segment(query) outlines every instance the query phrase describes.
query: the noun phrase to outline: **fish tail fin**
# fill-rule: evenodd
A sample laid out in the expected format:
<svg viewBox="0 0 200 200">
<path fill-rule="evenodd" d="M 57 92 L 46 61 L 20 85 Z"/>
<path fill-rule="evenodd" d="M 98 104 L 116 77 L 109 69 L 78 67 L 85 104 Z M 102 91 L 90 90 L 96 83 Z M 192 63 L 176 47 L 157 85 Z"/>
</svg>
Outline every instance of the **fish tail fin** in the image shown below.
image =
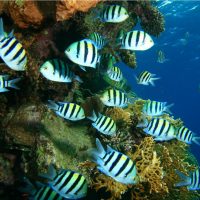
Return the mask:
<svg viewBox="0 0 200 200">
<path fill-rule="evenodd" d="M 58 111 L 59 107 L 59 104 L 51 100 L 48 100 L 48 105 L 47 103 L 48 108 L 54 110 L 54 111 Z"/>
<path fill-rule="evenodd" d="M 4 19 L 0 18 L 0 39 L 2 39 L 4 37 L 4 33 L 3 20 Z"/>
<path fill-rule="evenodd" d="M 77 75 L 75 75 L 74 78 L 74 80 L 78 81 L 79 83 L 83 83 L 82 79 Z"/>
<path fill-rule="evenodd" d="M 200 137 L 193 137 L 192 140 L 194 143 L 200 146 Z"/>
<path fill-rule="evenodd" d="M 148 120 L 144 117 L 143 116 L 141 122 L 138 123 L 136 127 L 141 128 L 146 128 L 148 125 Z"/>
<path fill-rule="evenodd" d="M 157 80 L 159 80 L 161 78 L 159 77 L 155 78 L 151 78 L 150 83 L 152 86 L 156 86 L 155 85 L 154 81 Z"/>
<path fill-rule="evenodd" d="M 174 107 L 174 103 L 173 103 L 169 105 L 166 105 L 165 110 L 166 113 L 171 114 L 173 113 L 170 111 L 170 109 L 173 105 Z"/>
<path fill-rule="evenodd" d="M 190 184 L 191 182 L 191 178 L 185 175 L 181 172 L 177 170 L 175 170 L 176 174 L 182 179 L 182 181 L 175 184 L 176 187 L 186 186 Z"/>
<path fill-rule="evenodd" d="M 53 165 L 54 164 L 50 164 L 49 168 L 48 169 L 47 173 L 43 173 L 39 174 L 39 176 L 47 179 L 52 180 L 56 177 L 57 174 L 55 169 Z"/>
<path fill-rule="evenodd" d="M 104 149 L 104 148 L 101 143 L 99 139 L 97 137 L 96 139 L 96 148 L 94 148 L 89 151 L 89 155 L 92 159 L 93 161 L 99 163 L 101 162 L 101 158 L 103 158 L 105 156 L 106 152 Z"/>
<path fill-rule="evenodd" d="M 97 116 L 94 110 L 93 109 L 92 115 L 88 117 L 87 118 L 93 121 L 96 121 L 97 117 Z"/>
<path fill-rule="evenodd" d="M 17 79 L 9 80 L 8 83 L 8 87 L 10 87 L 16 89 L 21 89 L 15 85 L 15 84 L 21 80 L 21 78 L 15 78 Z"/>
</svg>

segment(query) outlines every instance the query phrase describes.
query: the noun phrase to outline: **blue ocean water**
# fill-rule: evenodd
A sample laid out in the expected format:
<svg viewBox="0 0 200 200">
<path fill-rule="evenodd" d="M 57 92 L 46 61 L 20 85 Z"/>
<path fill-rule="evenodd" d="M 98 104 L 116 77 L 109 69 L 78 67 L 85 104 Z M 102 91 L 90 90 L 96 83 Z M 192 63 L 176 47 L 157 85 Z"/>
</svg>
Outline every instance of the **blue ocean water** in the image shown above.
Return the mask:
<svg viewBox="0 0 200 200">
<path fill-rule="evenodd" d="M 137 62 L 137 67 L 135 70 L 122 66 L 122 70 L 132 88 L 141 98 L 167 102 L 176 104 L 171 109 L 175 118 L 181 118 L 184 122 L 185 126 L 187 127 L 199 136 L 200 136 L 200 90 L 199 86 L 200 82 L 200 7 L 200 1 L 173 1 L 159 1 L 157 6 L 164 16 L 166 23 L 166 30 L 158 38 L 154 38 L 155 46 L 148 51 L 136 52 Z M 162 79 L 155 81 L 155 87 L 149 86 L 137 85 L 135 78 L 138 74 L 144 70 L 148 70 Z M 157 63 L 157 53 L 159 50 L 163 51 L 168 61 L 161 63 Z M 198 161 L 200 161 L 199 146 L 192 144 L 191 148 Z"/>
</svg>

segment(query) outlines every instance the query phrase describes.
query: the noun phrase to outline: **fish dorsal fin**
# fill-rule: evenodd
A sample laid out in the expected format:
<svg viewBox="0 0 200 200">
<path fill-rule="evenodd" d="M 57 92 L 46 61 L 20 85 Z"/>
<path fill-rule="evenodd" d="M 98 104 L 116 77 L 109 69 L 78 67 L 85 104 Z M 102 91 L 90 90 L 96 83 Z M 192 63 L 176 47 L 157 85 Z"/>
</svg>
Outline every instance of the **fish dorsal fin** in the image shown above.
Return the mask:
<svg viewBox="0 0 200 200">
<path fill-rule="evenodd" d="M 113 152 L 115 150 L 111 149 L 113 148 L 108 145 L 107 146 L 107 153 Z"/>
</svg>

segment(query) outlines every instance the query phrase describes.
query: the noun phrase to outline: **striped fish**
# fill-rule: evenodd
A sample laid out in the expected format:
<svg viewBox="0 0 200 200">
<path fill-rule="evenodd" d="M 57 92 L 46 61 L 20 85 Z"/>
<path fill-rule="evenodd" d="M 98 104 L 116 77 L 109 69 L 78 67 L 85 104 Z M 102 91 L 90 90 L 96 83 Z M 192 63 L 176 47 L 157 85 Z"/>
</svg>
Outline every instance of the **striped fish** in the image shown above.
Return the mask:
<svg viewBox="0 0 200 200">
<path fill-rule="evenodd" d="M 119 5 L 109 5 L 105 7 L 102 12 L 101 12 L 99 17 L 102 22 L 106 22 L 117 23 L 125 21 L 129 16 L 127 10 L 123 7 Z"/>
<path fill-rule="evenodd" d="M 143 130 L 145 133 L 150 135 L 153 136 L 155 141 L 165 141 L 173 139 L 176 137 L 175 133 L 175 129 L 173 125 L 168 121 L 164 119 L 160 118 L 152 118 L 149 123 L 147 120 L 144 120 L 144 122 L 138 124 L 137 127 L 140 127 L 144 128 Z"/>
<path fill-rule="evenodd" d="M 106 44 L 107 42 L 106 38 L 102 36 L 98 33 L 95 32 L 89 35 L 89 39 L 91 39 L 96 45 L 98 49 L 102 49 Z"/>
<path fill-rule="evenodd" d="M 92 123 L 92 126 L 97 129 L 97 130 L 103 134 L 108 135 L 115 135 L 116 131 L 116 125 L 114 121 L 115 120 L 113 120 L 109 117 L 103 115 L 99 113 L 98 114 L 98 118 L 96 115 L 94 111 L 93 110 L 93 115 L 91 117 L 87 117 L 90 119 L 95 123 Z"/>
<path fill-rule="evenodd" d="M 177 187 L 186 186 L 187 186 L 187 189 L 190 190 L 199 190 L 200 188 L 200 172 L 198 168 L 196 171 L 192 172 L 191 171 L 189 176 L 187 176 L 181 172 L 177 170 L 176 171 L 176 172 L 180 177 L 182 180 L 182 181 L 174 185 Z"/>
<path fill-rule="evenodd" d="M 21 78 L 17 78 L 12 80 L 7 80 L 9 79 L 9 75 L 0 75 L 0 92 L 6 92 L 10 90 L 6 88 L 8 87 L 16 89 L 19 89 L 15 84 L 21 80 Z"/>
<path fill-rule="evenodd" d="M 87 195 L 87 191 L 88 185 L 87 187 L 87 182 L 84 176 L 76 172 L 69 170 L 62 170 L 58 171 L 58 174 L 52 165 L 50 165 L 49 169 L 47 174 L 42 174 L 39 176 L 49 179 L 48 184 L 52 189 L 60 195 L 65 198 L 76 199 L 83 198 Z"/>
<path fill-rule="evenodd" d="M 110 79 L 114 81 L 119 82 L 123 79 L 123 76 L 121 71 L 120 68 L 116 67 L 117 66 L 113 66 L 107 70 L 107 74 Z"/>
<path fill-rule="evenodd" d="M 97 168 L 103 173 L 111 177 L 117 181 L 124 184 L 136 184 L 138 180 L 136 167 L 135 162 L 134 162 L 127 156 L 117 151 L 116 151 L 109 146 L 107 146 L 107 150 L 105 152 L 104 148 L 101 143 L 98 139 L 96 139 L 96 143 L 97 149 L 90 151 L 92 159 L 98 166 Z"/>
<path fill-rule="evenodd" d="M 196 134 L 194 133 L 190 130 L 184 126 L 182 126 L 177 129 L 177 133 L 176 138 L 179 140 L 188 144 L 192 144 L 193 142 L 197 144 L 198 145 L 200 145 L 200 137 L 195 137 L 194 135 Z"/>
<path fill-rule="evenodd" d="M 122 36 L 120 33 L 120 38 L 117 39 L 117 41 L 120 41 L 120 49 L 133 50 L 135 50 L 142 51 L 150 49 L 154 44 L 154 43 L 150 35 L 144 32 L 144 31 L 135 30 L 133 31 L 128 32 Z"/>
<path fill-rule="evenodd" d="M 22 44 L 18 42 L 16 38 L 14 37 L 12 31 L 6 38 L 3 28 L 3 22 L 1 18 L 0 19 L 0 56 L 7 66 L 12 69 L 18 71 L 24 71 L 26 68 L 27 61 L 27 57 L 26 52 L 22 46 Z"/>
<path fill-rule="evenodd" d="M 72 121 L 77 121 L 85 118 L 85 116 L 83 108 L 77 104 L 73 103 L 63 102 L 56 102 L 49 100 L 48 99 L 49 105 L 48 103 L 48 108 L 49 108 L 55 111 L 56 114 L 59 115 L 59 116 Z"/>
<path fill-rule="evenodd" d="M 126 94 L 123 92 L 119 90 L 115 89 L 108 89 L 110 90 L 106 90 L 100 98 L 104 105 L 105 104 L 107 106 L 111 106 L 122 107 L 122 108 L 127 106 L 129 102 L 129 100 Z"/>
<path fill-rule="evenodd" d="M 85 70 L 85 66 L 86 67 L 96 68 L 96 65 L 99 61 L 100 57 L 98 54 L 98 49 L 96 45 L 95 46 L 94 41 L 87 39 L 85 39 L 80 41 L 72 43 L 65 51 L 66 56 L 73 62 L 79 65 L 80 65 L 81 69 Z"/>
<path fill-rule="evenodd" d="M 71 71 L 66 62 L 63 61 L 59 59 L 52 59 L 47 61 L 40 67 L 40 71 L 43 76 L 48 79 L 53 81 L 62 82 L 72 82 L 72 80 L 76 80 L 80 82 L 82 82 L 82 81 L 79 76 L 77 76 Z"/>
<path fill-rule="evenodd" d="M 171 114 L 171 111 L 168 109 L 174 105 L 174 104 L 167 105 L 167 102 L 161 102 L 148 100 L 144 103 L 142 111 L 145 115 L 152 116 L 159 116 L 164 114 L 167 113 Z"/>
<path fill-rule="evenodd" d="M 154 81 L 160 79 L 159 77 L 155 77 L 156 75 L 151 73 L 147 71 L 143 71 L 138 77 L 138 79 L 136 76 L 137 83 L 143 85 L 147 85 L 152 84 L 150 85 L 155 86 Z"/>
<path fill-rule="evenodd" d="M 31 183 L 28 179 L 24 177 L 24 179 L 25 187 L 21 188 L 21 192 L 24 192 L 29 194 L 29 198 L 27 199 L 34 200 L 32 199 L 37 200 L 63 200 L 66 198 L 64 198 L 59 194 L 53 190 L 50 186 L 44 185 L 42 183 L 38 182 L 36 182 L 36 186 Z"/>
</svg>

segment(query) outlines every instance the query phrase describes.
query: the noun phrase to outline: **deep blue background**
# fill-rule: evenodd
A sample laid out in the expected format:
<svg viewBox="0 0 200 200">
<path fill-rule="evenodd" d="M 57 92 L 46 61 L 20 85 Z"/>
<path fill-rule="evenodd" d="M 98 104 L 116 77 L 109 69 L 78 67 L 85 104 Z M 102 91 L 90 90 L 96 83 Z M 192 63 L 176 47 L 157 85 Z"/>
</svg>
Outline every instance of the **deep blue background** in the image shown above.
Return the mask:
<svg viewBox="0 0 200 200">
<path fill-rule="evenodd" d="M 165 32 L 161 34 L 159 38 L 154 38 L 155 46 L 149 50 L 141 52 L 136 52 L 138 67 L 134 70 L 124 66 L 121 67 L 125 77 L 127 78 L 132 88 L 141 98 L 167 102 L 176 104 L 171 109 L 175 118 L 181 118 L 184 122 L 186 127 L 187 127 L 200 136 L 200 91 L 199 87 L 200 81 L 200 2 L 196 1 L 179 1 L 177 2 L 172 2 L 163 7 L 163 2 L 158 5 L 159 9 L 164 15 L 166 23 L 166 28 Z M 134 77 L 144 70 L 148 70 L 162 79 L 155 81 L 155 87 L 149 86 L 137 85 Z M 162 64 L 157 62 L 157 50 L 162 50 L 169 61 Z M 193 152 L 200 162 L 199 146 L 193 144 L 191 147 Z M 188 31 L 190 37 L 186 38 L 185 35 Z M 141 27 L 138 26 L 136 29 Z"/>
</svg>

